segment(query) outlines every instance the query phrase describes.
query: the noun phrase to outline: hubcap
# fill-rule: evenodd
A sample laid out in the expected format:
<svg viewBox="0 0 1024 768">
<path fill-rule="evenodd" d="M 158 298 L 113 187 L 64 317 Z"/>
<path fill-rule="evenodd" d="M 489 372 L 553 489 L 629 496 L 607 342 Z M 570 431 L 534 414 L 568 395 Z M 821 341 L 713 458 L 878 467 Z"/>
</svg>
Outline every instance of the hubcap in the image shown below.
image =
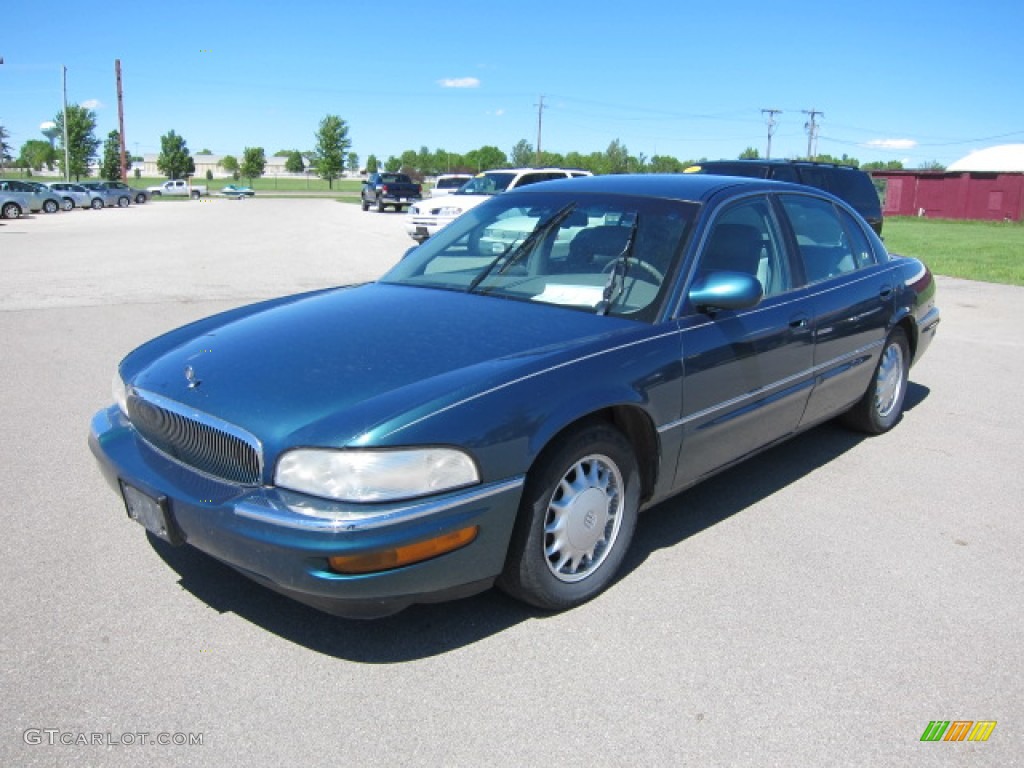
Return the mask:
<svg viewBox="0 0 1024 768">
<path fill-rule="evenodd" d="M 898 403 L 903 383 L 903 367 L 904 363 L 902 349 L 899 344 L 894 343 L 887 346 L 879 366 L 876 383 L 875 406 L 878 415 L 883 419 L 889 417 Z"/>
<path fill-rule="evenodd" d="M 571 583 L 581 581 L 594 572 L 603 562 L 612 549 L 620 528 L 624 501 L 622 476 L 616 464 L 606 456 L 592 455 L 579 460 L 571 467 L 558 484 L 549 503 L 544 526 L 544 554 L 549 570 L 560 581 Z"/>
</svg>

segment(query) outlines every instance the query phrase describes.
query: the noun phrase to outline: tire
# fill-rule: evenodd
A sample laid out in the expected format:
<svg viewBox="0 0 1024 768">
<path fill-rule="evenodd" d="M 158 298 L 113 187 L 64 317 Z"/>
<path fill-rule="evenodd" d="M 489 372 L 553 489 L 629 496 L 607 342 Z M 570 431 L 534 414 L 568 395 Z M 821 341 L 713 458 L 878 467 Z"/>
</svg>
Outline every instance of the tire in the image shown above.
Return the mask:
<svg viewBox="0 0 1024 768">
<path fill-rule="evenodd" d="M 63 198 L 62 205 L 62 209 L 65 211 L 71 211 L 75 208 L 75 203 L 73 199 L 69 198 Z"/>
<path fill-rule="evenodd" d="M 368 211 L 370 206 L 368 202 L 364 199 L 361 199 L 361 208 L 363 212 L 364 212 Z"/>
<path fill-rule="evenodd" d="M 146 196 L 142 193 L 138 193 L 135 198 L 135 203 L 140 205 L 146 203 Z"/>
<path fill-rule="evenodd" d="M 378 213 L 384 213 L 386 207 L 382 199 L 378 199 L 376 205 Z"/>
<path fill-rule="evenodd" d="M 562 610 L 578 606 L 600 593 L 612 582 L 622 562 L 634 532 L 639 505 L 640 489 L 639 471 L 633 449 L 621 432 L 606 423 L 594 423 L 560 437 L 540 455 L 528 475 L 505 565 L 497 585 L 513 597 L 543 609 Z"/>
<path fill-rule="evenodd" d="M 844 421 L 850 427 L 869 434 L 881 434 L 888 431 L 898 423 L 902 416 L 907 386 L 910 362 L 909 342 L 903 328 L 894 328 L 886 340 L 871 381 L 862 399 L 842 417 Z"/>
<path fill-rule="evenodd" d="M 16 219 L 20 217 L 22 213 L 21 207 L 17 203 L 9 202 L 4 204 L 0 210 L 0 218 L 11 219 Z"/>
<path fill-rule="evenodd" d="M 104 203 L 102 199 L 98 198 L 93 198 L 90 204 L 90 207 L 95 210 L 99 210 L 104 207 Z"/>
<path fill-rule="evenodd" d="M 125 196 L 118 197 L 118 206 L 124 208 L 129 206 L 131 201 L 129 197 Z"/>
<path fill-rule="evenodd" d="M 193 200 L 197 200 L 201 198 L 201 193 L 197 191 L 193 191 L 192 193 L 191 191 L 191 197 Z"/>
<path fill-rule="evenodd" d="M 55 200 L 51 199 L 46 199 L 43 204 L 42 209 L 45 213 L 50 214 L 55 213 L 59 211 L 61 207 L 59 203 Z"/>
</svg>

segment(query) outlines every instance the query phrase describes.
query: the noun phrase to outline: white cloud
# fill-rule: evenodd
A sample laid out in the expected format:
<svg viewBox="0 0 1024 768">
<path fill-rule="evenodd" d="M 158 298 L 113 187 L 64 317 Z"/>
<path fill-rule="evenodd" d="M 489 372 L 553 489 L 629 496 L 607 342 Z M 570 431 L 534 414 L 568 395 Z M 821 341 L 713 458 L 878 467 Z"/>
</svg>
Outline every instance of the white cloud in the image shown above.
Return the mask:
<svg viewBox="0 0 1024 768">
<path fill-rule="evenodd" d="M 466 77 L 462 78 L 448 78 L 437 81 L 439 85 L 445 88 L 476 88 L 480 86 L 480 81 L 478 78 L 470 77 Z"/>
<path fill-rule="evenodd" d="M 917 146 L 918 141 L 910 139 L 874 139 L 861 145 L 869 148 L 898 150 L 907 149 L 911 149 Z"/>
<path fill-rule="evenodd" d="M 97 99 L 88 99 L 88 100 L 81 102 L 80 105 L 83 108 L 93 110 L 103 108 L 103 104 Z"/>
</svg>

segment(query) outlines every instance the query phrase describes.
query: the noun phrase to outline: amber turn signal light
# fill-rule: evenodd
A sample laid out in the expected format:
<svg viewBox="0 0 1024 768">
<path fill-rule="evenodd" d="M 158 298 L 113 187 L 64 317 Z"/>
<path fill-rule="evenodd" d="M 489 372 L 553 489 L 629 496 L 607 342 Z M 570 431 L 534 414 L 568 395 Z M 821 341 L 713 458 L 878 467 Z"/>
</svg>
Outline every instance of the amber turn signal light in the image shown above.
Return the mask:
<svg viewBox="0 0 1024 768">
<path fill-rule="evenodd" d="M 349 574 L 371 573 L 395 568 L 426 560 L 458 549 L 471 543 L 478 536 L 479 526 L 471 526 L 424 541 L 371 553 L 354 555 L 341 555 L 328 558 L 329 567 L 338 573 Z"/>
</svg>

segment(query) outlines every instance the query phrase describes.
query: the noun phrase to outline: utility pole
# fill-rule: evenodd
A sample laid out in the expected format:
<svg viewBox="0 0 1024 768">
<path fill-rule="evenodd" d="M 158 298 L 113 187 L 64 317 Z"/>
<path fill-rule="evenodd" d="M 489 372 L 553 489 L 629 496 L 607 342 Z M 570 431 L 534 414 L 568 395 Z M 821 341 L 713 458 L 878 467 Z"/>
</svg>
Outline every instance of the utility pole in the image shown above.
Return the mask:
<svg viewBox="0 0 1024 768">
<path fill-rule="evenodd" d="M 809 160 L 813 160 L 817 153 L 817 140 L 818 126 L 816 120 L 818 116 L 824 117 L 824 113 L 816 110 L 812 108 L 811 110 L 803 110 L 803 113 L 809 115 L 809 121 L 804 125 L 808 132 L 808 149 L 807 154 Z"/>
<path fill-rule="evenodd" d="M 70 182 L 70 158 L 68 138 L 68 122 L 67 99 L 67 89 L 66 85 L 67 77 L 67 67 L 62 65 L 63 77 L 63 138 L 65 157 L 65 182 Z"/>
<path fill-rule="evenodd" d="M 541 155 L 542 151 L 541 147 L 542 133 L 542 114 L 545 107 L 544 102 L 544 97 L 542 94 L 539 98 L 539 103 L 535 105 L 538 109 L 537 139 L 536 156 L 536 164 L 539 168 L 541 165 Z"/>
<path fill-rule="evenodd" d="M 124 125 L 123 98 L 120 59 L 115 59 L 115 65 L 116 87 L 118 107 L 119 135 L 120 177 L 123 183 L 127 177 Z"/>
<path fill-rule="evenodd" d="M 782 113 L 782 110 L 776 109 L 762 109 L 761 113 L 768 116 L 766 120 L 768 129 L 767 132 L 767 144 L 766 159 L 771 159 L 771 151 L 772 137 L 777 123 L 774 116 Z"/>
</svg>

